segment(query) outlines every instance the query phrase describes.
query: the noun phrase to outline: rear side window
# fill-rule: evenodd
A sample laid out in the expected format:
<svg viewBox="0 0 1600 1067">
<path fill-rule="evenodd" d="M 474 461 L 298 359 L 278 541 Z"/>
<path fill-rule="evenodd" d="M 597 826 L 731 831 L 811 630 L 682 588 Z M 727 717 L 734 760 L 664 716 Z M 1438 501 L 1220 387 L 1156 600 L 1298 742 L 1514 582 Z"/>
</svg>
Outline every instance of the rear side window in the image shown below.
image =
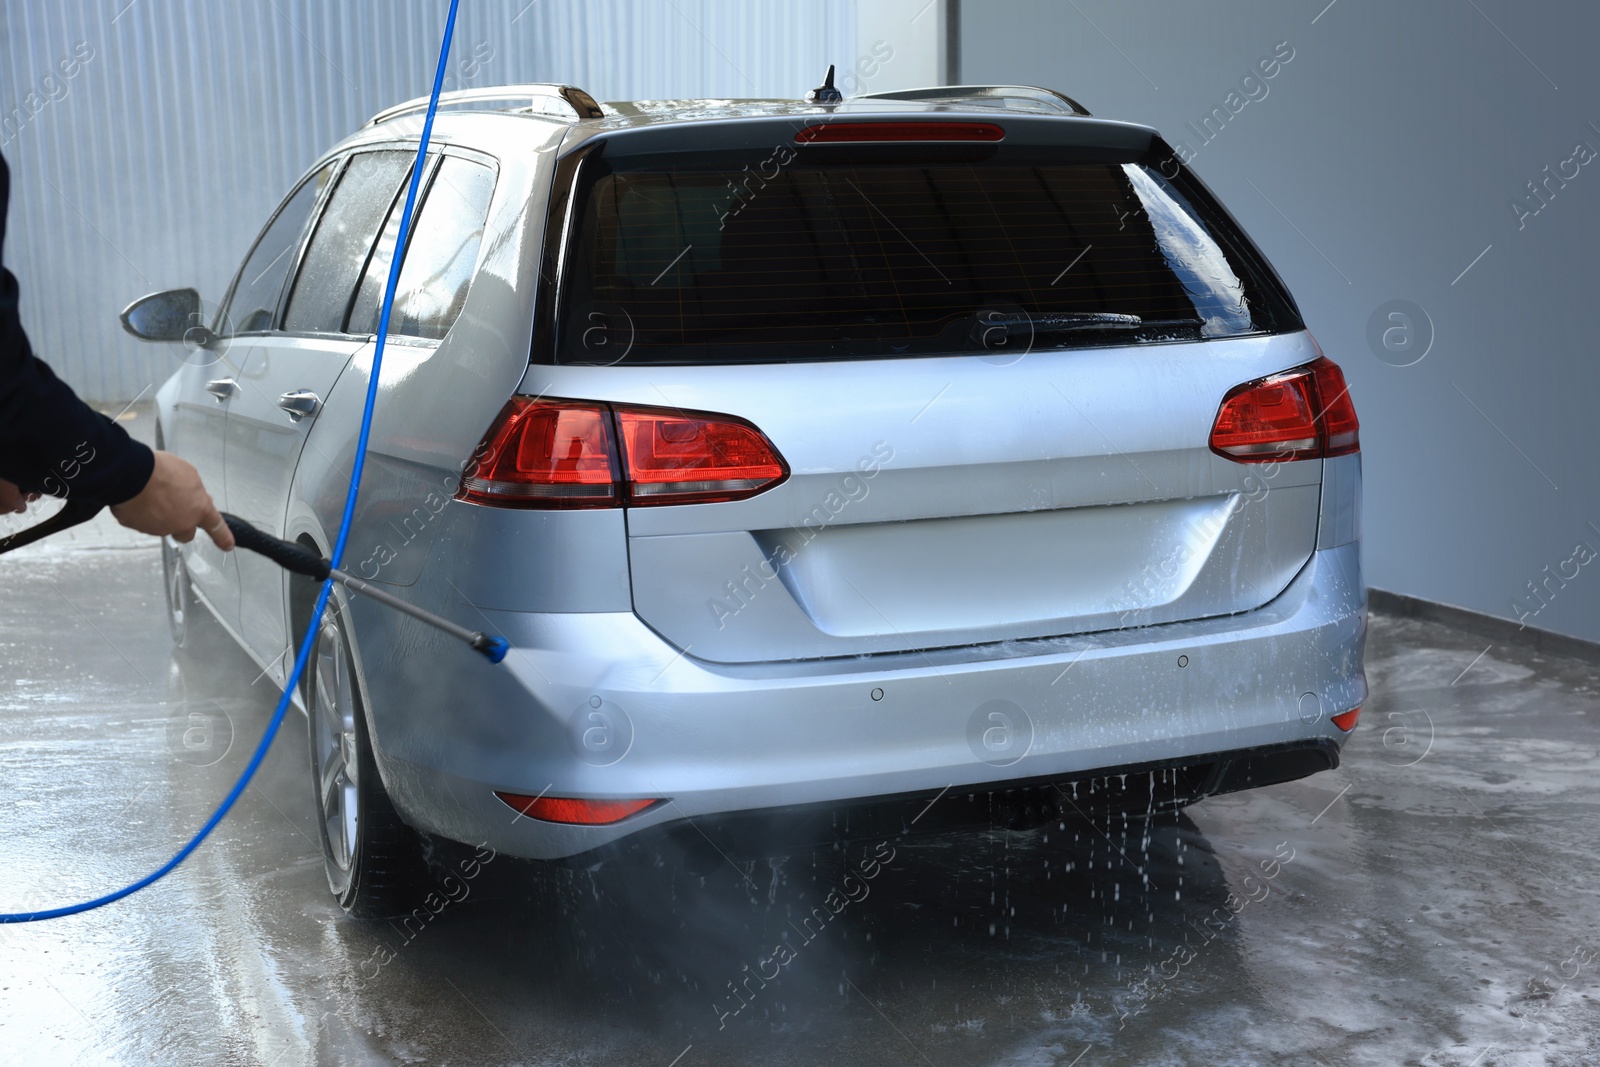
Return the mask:
<svg viewBox="0 0 1600 1067">
<path fill-rule="evenodd" d="M 643 157 L 585 164 L 559 315 L 558 359 L 564 363 L 629 362 L 742 362 L 997 352 L 1236 336 L 1292 328 L 1290 305 L 1234 243 L 1226 219 L 1205 216 L 1177 185 L 1142 163 L 1027 161 L 791 163 L 772 176 L 670 165 Z"/>
<path fill-rule="evenodd" d="M 283 204 L 257 242 L 241 269 L 224 313 L 219 319 L 218 332 L 224 334 L 265 332 L 271 330 L 284 283 L 293 264 L 319 194 L 332 176 L 334 164 L 330 163 L 300 185 Z"/>
<path fill-rule="evenodd" d="M 375 240 L 415 156 L 405 151 L 381 151 L 358 154 L 351 158 L 317 224 L 292 291 L 285 316 L 284 329 L 291 332 L 340 333 L 355 289 Z"/>
<path fill-rule="evenodd" d="M 496 176 L 490 167 L 461 158 L 447 155 L 436 170 L 417 215 L 403 261 L 390 320 L 390 333 L 429 339 L 443 339 L 462 309 L 473 274 Z M 350 317 L 349 332 L 376 333 L 383 291 L 388 279 L 402 201 L 397 201 L 390 211 L 389 222 L 370 259 Z"/>
</svg>

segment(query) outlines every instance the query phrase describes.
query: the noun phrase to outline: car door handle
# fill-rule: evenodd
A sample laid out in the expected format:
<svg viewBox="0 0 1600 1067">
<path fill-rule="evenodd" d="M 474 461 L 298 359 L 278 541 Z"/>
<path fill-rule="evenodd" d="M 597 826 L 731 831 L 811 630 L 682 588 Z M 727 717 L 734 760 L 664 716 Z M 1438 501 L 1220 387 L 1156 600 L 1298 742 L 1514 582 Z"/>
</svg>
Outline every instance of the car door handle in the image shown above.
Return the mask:
<svg viewBox="0 0 1600 1067">
<path fill-rule="evenodd" d="M 308 390 L 297 390 L 281 394 L 277 402 L 278 407 L 289 414 L 291 421 L 297 422 L 306 417 L 315 415 L 320 408 L 321 402 L 317 394 Z"/>
<path fill-rule="evenodd" d="M 238 390 L 237 382 L 230 378 L 223 378 L 209 381 L 205 385 L 205 390 L 220 402 L 224 402 L 233 396 Z"/>
</svg>

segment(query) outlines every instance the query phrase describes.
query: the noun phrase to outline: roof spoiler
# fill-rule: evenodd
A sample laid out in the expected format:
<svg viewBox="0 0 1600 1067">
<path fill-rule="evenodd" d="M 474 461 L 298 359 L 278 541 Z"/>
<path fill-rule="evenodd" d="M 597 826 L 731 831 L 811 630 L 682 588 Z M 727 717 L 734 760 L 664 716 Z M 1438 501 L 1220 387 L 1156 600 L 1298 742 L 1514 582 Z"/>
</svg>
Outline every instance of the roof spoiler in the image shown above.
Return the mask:
<svg viewBox="0 0 1600 1067">
<path fill-rule="evenodd" d="M 1058 91 L 1032 86 L 1009 85 L 967 86 L 942 86 L 864 94 L 854 99 L 872 99 L 975 104 L 1004 108 L 1007 100 L 1022 100 L 1063 113 L 1089 117 L 1091 113 L 1074 99 Z"/>
</svg>

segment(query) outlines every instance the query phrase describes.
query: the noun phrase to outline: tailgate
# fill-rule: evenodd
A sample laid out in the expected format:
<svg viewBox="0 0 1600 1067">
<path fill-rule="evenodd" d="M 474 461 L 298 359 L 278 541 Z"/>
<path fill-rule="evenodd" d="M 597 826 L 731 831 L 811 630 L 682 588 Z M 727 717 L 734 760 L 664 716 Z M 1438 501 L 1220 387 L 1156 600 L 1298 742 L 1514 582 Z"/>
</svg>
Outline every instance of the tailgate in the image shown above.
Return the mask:
<svg viewBox="0 0 1600 1067">
<path fill-rule="evenodd" d="M 1316 547 L 1322 461 L 1309 460 L 1264 467 L 1230 463 L 1207 448 L 1212 417 L 1230 386 L 1316 358 L 1309 336 L 1297 334 L 1194 345 L 1041 353 L 1003 369 L 976 359 L 877 361 L 816 367 L 791 364 L 692 368 L 531 368 L 526 391 L 737 414 L 761 428 L 791 465 L 792 476 L 772 490 L 741 502 L 629 509 L 629 566 L 636 613 L 664 638 L 700 659 L 732 663 L 865 654 L 1087 632 L 1241 612 L 1267 603 L 1287 585 Z"/>
<path fill-rule="evenodd" d="M 1188 173 L 1169 174 L 1170 153 L 1149 130 L 1087 120 L 984 115 L 981 122 L 902 114 L 883 118 L 854 114 L 618 133 L 577 149 L 556 318 L 547 333 L 555 366 L 531 366 L 523 392 L 736 415 L 764 430 L 793 472 L 782 484 L 743 501 L 628 508 L 629 567 L 637 615 L 680 649 L 705 660 L 733 663 L 863 654 L 1058 635 L 1219 615 L 1257 608 L 1282 590 L 1315 549 L 1322 461 L 1306 459 L 1267 467 L 1232 462 L 1210 451 L 1210 427 L 1229 388 L 1318 357 L 1287 295 L 1231 221 Z"/>
</svg>

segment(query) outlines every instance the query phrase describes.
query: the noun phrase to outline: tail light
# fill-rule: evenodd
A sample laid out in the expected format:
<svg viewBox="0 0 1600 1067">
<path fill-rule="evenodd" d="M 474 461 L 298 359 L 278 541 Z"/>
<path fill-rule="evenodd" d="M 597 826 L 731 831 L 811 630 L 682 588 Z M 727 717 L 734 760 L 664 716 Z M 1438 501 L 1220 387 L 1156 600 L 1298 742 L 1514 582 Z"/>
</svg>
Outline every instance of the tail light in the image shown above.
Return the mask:
<svg viewBox="0 0 1600 1067">
<path fill-rule="evenodd" d="M 633 408 L 617 408 L 616 416 L 621 428 L 625 466 L 630 486 L 630 503 L 636 505 L 724 501 L 745 498 L 781 481 L 788 473 L 768 440 L 753 426 L 728 419 Z"/>
<path fill-rule="evenodd" d="M 495 796 L 519 813 L 541 821 L 573 825 L 601 826 L 613 824 L 662 802 L 657 799 L 604 800 L 523 795 L 496 791 Z"/>
<path fill-rule="evenodd" d="M 490 428 L 462 480 L 457 499 L 473 503 L 516 508 L 592 508 L 656 506 L 731 501 L 755 495 L 783 481 L 789 469 L 765 436 L 755 427 L 733 417 L 650 408 L 514 396 Z"/>
<path fill-rule="evenodd" d="M 1212 429 L 1210 444 L 1213 451 L 1233 461 L 1253 463 L 1331 457 L 1359 452 L 1359 422 L 1342 372 L 1333 361 L 1320 357 L 1308 365 L 1234 387 L 1224 398 Z"/>
<path fill-rule="evenodd" d="M 619 506 L 619 470 L 609 412 L 601 405 L 551 401 L 515 396 L 504 407 L 477 450 L 476 459 L 463 476 L 456 498 L 473 503 L 525 508 L 595 508 Z"/>
</svg>

